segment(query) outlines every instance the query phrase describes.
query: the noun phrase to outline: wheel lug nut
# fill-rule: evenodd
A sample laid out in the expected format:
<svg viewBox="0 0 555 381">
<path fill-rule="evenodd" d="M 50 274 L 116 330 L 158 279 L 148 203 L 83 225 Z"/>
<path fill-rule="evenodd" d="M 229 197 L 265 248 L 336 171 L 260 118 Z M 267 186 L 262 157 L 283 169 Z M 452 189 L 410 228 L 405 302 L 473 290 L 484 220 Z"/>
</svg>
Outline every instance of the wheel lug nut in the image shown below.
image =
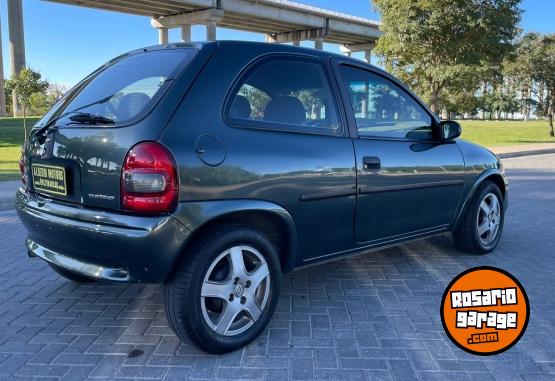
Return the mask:
<svg viewBox="0 0 555 381">
<path fill-rule="evenodd" d="M 247 280 L 245 284 L 245 287 L 248 288 L 251 286 L 251 281 L 249 280 Z"/>
<path fill-rule="evenodd" d="M 238 284 L 240 280 L 237 276 L 234 280 L 234 284 Z"/>
<path fill-rule="evenodd" d="M 231 303 L 234 299 L 234 294 L 230 294 L 229 299 L 229 300 Z"/>
<path fill-rule="evenodd" d="M 244 295 L 240 300 L 241 304 L 245 304 L 246 302 L 246 298 Z"/>
</svg>

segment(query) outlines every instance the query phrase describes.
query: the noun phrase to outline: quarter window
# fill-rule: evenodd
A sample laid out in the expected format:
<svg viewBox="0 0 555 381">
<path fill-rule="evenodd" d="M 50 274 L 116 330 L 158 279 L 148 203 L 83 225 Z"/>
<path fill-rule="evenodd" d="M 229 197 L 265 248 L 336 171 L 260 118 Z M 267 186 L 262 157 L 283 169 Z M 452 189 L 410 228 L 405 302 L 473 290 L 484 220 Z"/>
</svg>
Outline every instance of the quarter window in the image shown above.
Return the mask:
<svg viewBox="0 0 555 381">
<path fill-rule="evenodd" d="M 356 121 L 359 136 L 418 139 L 431 139 L 433 135 L 432 128 L 432 119 L 422 106 L 415 101 L 407 92 L 392 82 L 378 75 L 368 71 L 344 65 L 341 68 L 341 74 L 347 88 Z"/>
<path fill-rule="evenodd" d="M 302 132 L 339 133 L 339 126 L 336 110 L 326 74 L 321 64 L 291 59 L 272 59 L 261 64 L 250 70 L 235 90 L 227 108 L 228 116 L 236 123 L 249 126 L 274 129 L 295 130 Z"/>
</svg>

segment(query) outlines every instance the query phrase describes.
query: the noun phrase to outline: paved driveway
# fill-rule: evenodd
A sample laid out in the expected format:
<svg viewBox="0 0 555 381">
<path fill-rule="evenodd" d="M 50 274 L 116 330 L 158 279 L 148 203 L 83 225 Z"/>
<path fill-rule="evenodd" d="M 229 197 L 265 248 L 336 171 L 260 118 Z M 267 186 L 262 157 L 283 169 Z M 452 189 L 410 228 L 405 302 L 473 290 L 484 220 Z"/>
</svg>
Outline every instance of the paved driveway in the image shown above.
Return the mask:
<svg viewBox="0 0 555 381">
<path fill-rule="evenodd" d="M 485 256 L 469 256 L 456 251 L 449 236 L 443 236 L 318 266 L 286 276 L 278 310 L 268 328 L 256 341 L 243 350 L 223 356 L 208 356 L 187 343 L 180 343 L 169 329 L 163 311 L 161 289 L 156 285 L 117 285 L 106 283 L 77 286 L 60 278 L 40 260 L 27 258 L 23 249 L 24 231 L 13 211 L 0 213 L 0 380 L 48 378 L 72 379 L 93 378 L 178 379 L 367 379 L 532 380 L 555 379 L 555 154 L 505 160 L 511 182 L 511 202 L 503 239 L 495 253 Z M 473 356 L 461 351 L 448 340 L 442 328 L 438 311 L 443 290 L 452 277 L 465 269 L 480 265 L 494 265 L 512 272 L 526 288 L 531 304 L 531 319 L 526 333 L 517 345 L 503 354 L 492 357 Z"/>
</svg>

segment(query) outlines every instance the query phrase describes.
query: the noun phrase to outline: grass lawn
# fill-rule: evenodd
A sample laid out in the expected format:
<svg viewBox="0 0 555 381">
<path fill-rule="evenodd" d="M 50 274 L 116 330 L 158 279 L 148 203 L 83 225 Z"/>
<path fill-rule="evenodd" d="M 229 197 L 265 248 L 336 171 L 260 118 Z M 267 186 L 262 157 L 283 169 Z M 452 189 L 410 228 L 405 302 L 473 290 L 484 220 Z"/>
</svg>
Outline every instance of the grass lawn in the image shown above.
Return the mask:
<svg viewBox="0 0 555 381">
<path fill-rule="evenodd" d="M 525 123 L 521 121 L 501 121 L 463 120 L 459 121 L 463 127 L 462 138 L 482 145 L 487 147 L 534 143 L 555 143 L 555 138 L 549 136 L 549 127 L 547 122 L 542 120 L 538 121 L 534 120 Z"/>
<path fill-rule="evenodd" d="M 463 132 L 462 137 L 467 140 L 489 147 L 531 143 L 541 143 L 550 142 L 555 143 L 555 138 L 549 137 L 549 130 L 547 122 L 543 121 L 531 121 L 524 123 L 520 121 L 497 121 L 463 120 L 461 123 L 463 127 Z M 18 162 L 20 157 L 20 147 L 23 141 L 23 122 L 22 118 L 0 118 L 0 181 L 7 180 L 17 180 L 19 176 Z M 27 118 L 29 129 L 39 118 Z"/>
<path fill-rule="evenodd" d="M 23 142 L 24 135 L 23 128 L 23 118 L 0 118 L 0 181 L 7 180 L 15 180 L 19 179 L 19 169 L 18 164 L 20 156 L 20 148 Z M 27 124 L 29 130 L 39 118 L 27 118 Z"/>
</svg>

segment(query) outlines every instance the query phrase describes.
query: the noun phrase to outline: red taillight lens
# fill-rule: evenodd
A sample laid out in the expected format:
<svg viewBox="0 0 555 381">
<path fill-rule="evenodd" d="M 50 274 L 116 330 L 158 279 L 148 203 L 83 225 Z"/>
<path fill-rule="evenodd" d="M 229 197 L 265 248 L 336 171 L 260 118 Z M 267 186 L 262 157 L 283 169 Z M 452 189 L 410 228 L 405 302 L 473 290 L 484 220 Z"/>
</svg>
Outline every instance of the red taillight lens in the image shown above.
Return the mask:
<svg viewBox="0 0 555 381">
<path fill-rule="evenodd" d="M 21 181 L 25 186 L 26 184 L 26 168 L 25 151 L 23 147 L 21 149 L 21 155 L 19 163 L 19 168 L 21 176 Z"/>
<path fill-rule="evenodd" d="M 121 193 L 122 207 L 127 210 L 143 213 L 164 213 L 172 211 L 177 206 L 178 196 L 178 183 L 176 166 L 172 156 L 164 146 L 155 142 L 143 142 L 133 147 L 126 156 L 121 177 Z"/>
</svg>

